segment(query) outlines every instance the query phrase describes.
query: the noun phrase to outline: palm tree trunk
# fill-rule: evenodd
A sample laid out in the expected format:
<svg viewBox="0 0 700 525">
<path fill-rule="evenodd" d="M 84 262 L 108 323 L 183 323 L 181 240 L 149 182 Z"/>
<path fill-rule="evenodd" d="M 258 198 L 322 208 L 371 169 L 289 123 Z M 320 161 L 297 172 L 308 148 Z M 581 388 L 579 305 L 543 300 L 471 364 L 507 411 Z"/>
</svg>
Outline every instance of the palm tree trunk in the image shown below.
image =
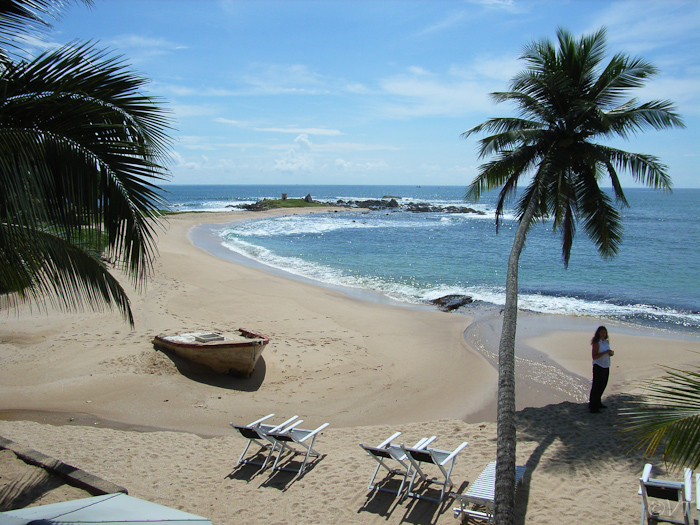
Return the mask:
<svg viewBox="0 0 700 525">
<path fill-rule="evenodd" d="M 503 323 L 499 349 L 499 369 L 497 423 L 497 461 L 495 495 L 495 520 L 498 525 L 510 525 L 514 524 L 515 489 L 516 434 L 515 415 L 515 342 L 518 308 L 518 271 L 519 259 L 536 206 L 536 200 L 532 199 L 518 225 L 508 263 L 506 287 L 506 301 L 503 316 Z"/>
</svg>

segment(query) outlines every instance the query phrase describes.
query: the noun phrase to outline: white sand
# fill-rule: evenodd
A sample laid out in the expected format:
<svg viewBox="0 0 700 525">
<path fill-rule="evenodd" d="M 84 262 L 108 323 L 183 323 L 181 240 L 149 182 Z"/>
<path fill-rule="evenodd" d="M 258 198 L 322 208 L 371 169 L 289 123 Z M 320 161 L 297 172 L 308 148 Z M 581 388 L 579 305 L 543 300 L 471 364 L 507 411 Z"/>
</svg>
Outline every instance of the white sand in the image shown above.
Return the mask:
<svg viewBox="0 0 700 525">
<path fill-rule="evenodd" d="M 115 313 L 38 313 L 25 309 L 0 320 L 0 409 L 6 416 L 45 422 L 0 421 L 0 435 L 36 449 L 129 489 L 130 494 L 212 518 L 215 523 L 400 523 L 452 522 L 451 501 L 443 506 L 410 500 L 399 503 L 384 494 L 368 495 L 367 484 L 374 465 L 357 443 L 377 444 L 399 429 L 408 444 L 426 435 L 438 435 L 435 446 L 449 450 L 465 440 L 470 443 L 458 460 L 453 476 L 457 490 L 473 480 L 495 454 L 495 399 L 497 374 L 489 358 L 496 352 L 500 319 L 497 312 L 474 315 L 449 314 L 370 302 L 215 257 L 191 244 L 186 233 L 198 223 L 250 218 L 250 213 L 227 214 L 183 214 L 170 217 L 167 231 L 160 236 L 155 275 L 144 294 L 131 293 L 137 327 L 132 331 Z M 638 519 L 637 479 L 645 461 L 638 455 L 626 456 L 614 427 L 616 408 L 628 394 L 639 393 L 639 379 L 661 375 L 660 364 L 698 367 L 700 339 L 607 323 L 615 355 L 608 391 L 609 414 L 589 415 L 585 408 L 590 370 L 590 340 L 599 320 L 522 314 L 518 325 L 519 462 L 532 467 L 517 498 L 522 523 L 587 523 L 631 522 Z M 245 441 L 231 430 L 227 422 L 247 423 L 273 411 L 282 419 L 297 413 L 306 429 L 330 422 L 317 447 L 325 455 L 298 481 L 285 474 L 233 468 Z M 204 330 L 230 330 L 240 327 L 268 335 L 271 340 L 250 380 L 210 374 L 152 348 L 153 335 Z M 170 432 L 135 432 L 134 427 L 157 427 Z"/>
</svg>

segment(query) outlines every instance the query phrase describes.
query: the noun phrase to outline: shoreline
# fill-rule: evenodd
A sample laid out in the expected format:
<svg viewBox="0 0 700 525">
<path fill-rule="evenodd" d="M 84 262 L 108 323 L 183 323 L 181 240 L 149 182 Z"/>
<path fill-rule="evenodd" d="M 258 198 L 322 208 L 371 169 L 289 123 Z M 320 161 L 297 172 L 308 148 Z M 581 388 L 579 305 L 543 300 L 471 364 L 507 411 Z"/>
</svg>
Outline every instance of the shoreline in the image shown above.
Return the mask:
<svg viewBox="0 0 700 525">
<path fill-rule="evenodd" d="M 115 312 L 39 313 L 28 308 L 2 320 L 0 334 L 0 435 L 127 489 L 132 496 L 204 516 L 221 525 L 236 521 L 248 523 L 328 523 L 334 521 L 353 524 L 455 523 L 450 497 L 440 505 L 367 490 L 367 483 L 376 465 L 357 444 L 377 445 L 397 431 L 403 432 L 398 442 L 410 444 L 425 436 L 438 435 L 434 446 L 449 451 L 468 441 L 452 472 L 453 492 L 462 492 L 496 456 L 495 404 L 497 373 L 494 364 L 501 318 L 496 309 L 467 315 L 372 302 L 220 258 L 192 244 L 187 235 L 195 225 L 213 221 L 230 222 L 231 213 L 172 215 L 157 242 L 160 255 L 145 293 L 130 292 L 137 327 L 132 331 Z M 622 523 L 639 519 L 638 478 L 647 459 L 638 451 L 630 453 L 616 429 L 616 411 L 639 391 L 639 381 L 660 375 L 659 362 L 680 368 L 700 366 L 700 339 L 607 323 L 615 353 L 604 414 L 589 414 L 581 397 L 587 396 L 590 362 L 590 339 L 598 320 L 520 313 L 518 325 L 516 382 L 518 438 L 515 462 L 529 469 L 516 495 L 516 522 L 552 525 L 564 522 L 606 523 L 613 514 Z M 157 333 L 236 328 L 240 325 L 272 338 L 250 380 L 209 373 L 153 348 L 151 341 Z M 322 455 L 309 463 L 302 478 L 235 464 L 247 441 L 229 427 L 229 421 L 244 425 L 272 412 L 277 423 L 297 414 L 308 430 L 330 422 L 314 446 Z M 53 490 L 30 505 L 58 502 L 80 497 L 72 490 Z M 4 486 L 19 489 L 33 482 L 21 473 L 14 481 L 10 472 L 3 475 Z M 662 459 L 654 457 L 655 477 L 677 479 L 677 474 L 664 472 Z"/>
<path fill-rule="evenodd" d="M 85 420 L 110 426 L 193 432 L 203 436 L 227 435 L 226 407 L 235 404 L 242 419 L 255 420 L 263 412 L 306 410 L 306 416 L 330 419 L 334 426 L 430 421 L 448 416 L 471 423 L 495 421 L 498 334 L 501 319 L 497 307 L 455 314 L 381 298 L 382 294 L 362 291 L 356 295 L 304 279 L 293 279 L 285 272 L 271 272 L 263 265 L 222 256 L 232 252 L 210 239 L 210 247 L 197 246 L 192 240 L 193 230 L 268 215 L 338 212 L 333 207 L 262 212 L 221 212 L 169 215 L 167 229 L 160 237 L 154 278 L 143 296 L 131 293 L 137 326 L 131 333 L 116 314 L 96 312 L 36 314 L 26 308 L 0 328 L 0 350 L 34 349 L 24 368 L 0 370 L 0 409 L 42 421 Z M 586 403 L 590 376 L 589 336 L 600 323 L 594 319 L 519 312 L 516 349 L 517 365 L 516 408 L 539 407 L 563 401 Z M 175 357 L 154 351 L 150 341 L 156 333 L 233 328 L 230 318 L 249 309 L 236 323 L 272 337 L 251 379 L 244 381 L 206 372 Z M 699 362 L 700 338 L 608 322 L 616 352 L 608 395 L 636 388 L 635 381 L 661 375 L 653 349 L 662 340 L 666 351 L 662 362 L 684 366 Z M 46 353 L 73 357 L 106 340 L 106 348 L 91 348 L 81 361 L 81 371 L 66 367 L 55 378 L 50 365 L 33 369 Z M 67 350 L 59 352 L 49 339 L 58 332 Z M 325 400 L 325 408 L 307 403 L 315 396 Z M 67 394 L 65 384 L 74 388 Z"/>
</svg>

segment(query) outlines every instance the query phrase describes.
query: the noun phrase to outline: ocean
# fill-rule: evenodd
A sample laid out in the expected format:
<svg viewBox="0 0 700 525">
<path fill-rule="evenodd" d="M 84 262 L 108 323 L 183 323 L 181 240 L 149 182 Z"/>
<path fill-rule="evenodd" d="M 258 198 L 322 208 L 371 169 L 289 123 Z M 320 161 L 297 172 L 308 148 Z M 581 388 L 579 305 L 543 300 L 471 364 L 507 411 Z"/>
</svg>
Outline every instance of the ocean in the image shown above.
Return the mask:
<svg viewBox="0 0 700 525">
<path fill-rule="evenodd" d="M 235 206 L 287 194 L 289 198 L 302 198 L 309 193 L 314 200 L 328 203 L 394 197 L 401 204 L 424 203 L 439 207 L 466 206 L 485 213 L 410 212 L 404 211 L 354 211 L 262 218 L 216 227 L 215 233 L 225 249 L 261 264 L 328 286 L 377 292 L 396 301 L 417 305 L 451 293 L 472 296 L 475 305 L 499 306 L 505 303 L 506 266 L 516 226 L 509 209 L 497 235 L 494 222 L 496 192 L 484 195 L 478 203 L 464 203 L 465 186 L 445 186 L 193 185 L 166 185 L 166 197 L 175 211 L 236 211 Z M 619 254 L 611 260 L 602 259 L 579 223 L 568 269 L 562 264 L 560 232 L 553 232 L 551 222 L 533 226 L 520 259 L 519 284 L 519 308 L 534 312 L 592 317 L 700 334 L 700 189 L 679 189 L 669 193 L 640 188 L 624 190 L 631 207 L 622 209 L 624 237 Z"/>
</svg>

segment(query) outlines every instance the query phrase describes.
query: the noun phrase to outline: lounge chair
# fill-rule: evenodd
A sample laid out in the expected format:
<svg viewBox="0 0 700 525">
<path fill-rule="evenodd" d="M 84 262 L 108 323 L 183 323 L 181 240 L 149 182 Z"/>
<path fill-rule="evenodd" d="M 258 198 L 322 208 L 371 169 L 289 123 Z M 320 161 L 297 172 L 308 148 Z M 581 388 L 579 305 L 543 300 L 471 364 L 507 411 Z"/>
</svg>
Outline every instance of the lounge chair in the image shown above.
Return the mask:
<svg viewBox="0 0 700 525">
<path fill-rule="evenodd" d="M 402 432 L 397 432 L 377 446 L 370 446 L 360 443 L 360 447 L 366 451 L 368 455 L 377 461 L 377 465 L 371 478 L 368 487 L 369 490 L 375 490 L 398 494 L 402 493 L 407 478 L 411 470 L 411 466 L 405 453 L 401 449 L 400 445 L 392 443 L 394 439 L 400 436 Z M 373 485 L 375 479 L 381 466 L 389 472 L 382 481 L 382 485 L 392 477 L 396 475 L 402 476 L 401 484 L 398 490 L 393 490 L 377 484 Z M 437 436 L 433 436 L 430 438 L 423 438 L 412 447 L 418 449 L 428 446 Z M 400 464 L 402 468 L 392 468 L 384 462 L 393 460 Z"/>
<path fill-rule="evenodd" d="M 460 515 L 464 515 L 482 519 L 492 523 L 494 519 L 495 495 L 496 461 L 488 464 L 464 494 L 459 494 L 454 497 L 460 501 L 460 507 L 453 508 L 455 518 Z M 516 488 L 518 486 L 526 470 L 526 466 L 516 466 L 515 481 Z M 476 509 L 471 506 L 475 505 Z"/>
<path fill-rule="evenodd" d="M 310 455 L 318 457 L 321 455 L 313 449 L 314 442 L 322 430 L 326 428 L 330 423 L 326 423 L 313 430 L 307 430 L 296 427 L 304 421 L 300 420 L 285 428 L 277 429 L 266 433 L 266 436 L 274 442 L 270 452 L 270 456 L 274 453 L 275 449 L 279 447 L 279 451 L 276 459 L 273 465 L 273 470 L 282 470 L 296 472 L 298 476 L 301 476 Z M 285 451 L 290 451 L 293 455 L 304 454 L 305 458 L 298 469 L 278 467 L 279 461 Z M 293 444 L 298 445 L 301 449 L 294 448 Z"/>
<path fill-rule="evenodd" d="M 406 495 L 417 498 L 424 499 L 441 503 L 444 497 L 446 490 L 453 487 L 453 483 L 450 477 L 458 453 L 466 447 L 468 443 L 464 442 L 452 451 L 447 451 L 429 447 L 419 448 L 407 447 L 401 443 L 401 449 L 406 455 L 411 465 L 413 472 L 407 491 Z M 439 498 L 434 498 L 412 491 L 417 478 L 425 483 L 435 483 L 442 486 L 441 492 Z M 434 464 L 440 471 L 443 478 L 429 477 L 423 472 L 423 464 Z"/>
<path fill-rule="evenodd" d="M 650 478 L 652 464 L 646 464 L 640 482 L 640 488 L 638 492 L 642 497 L 642 503 L 641 524 L 664 523 L 670 523 L 682 525 L 691 525 L 692 475 L 692 470 L 685 468 L 684 482 L 679 482 Z M 671 515 L 675 505 L 653 505 L 648 498 L 653 498 L 681 503 L 682 521 Z M 660 514 L 662 510 L 669 510 L 665 515 Z"/>
<path fill-rule="evenodd" d="M 294 416 L 283 423 L 276 425 L 262 423 L 276 414 L 270 414 L 248 425 L 244 426 L 230 423 L 231 427 L 238 431 L 244 438 L 249 439 L 236 464 L 248 464 L 257 465 L 264 468 L 267 464 L 271 455 L 274 440 L 267 437 L 267 432 L 276 431 L 288 425 L 299 416 Z M 269 451 L 264 462 L 257 462 L 247 459 L 243 459 L 250 446 L 254 442 L 262 449 Z"/>
</svg>

